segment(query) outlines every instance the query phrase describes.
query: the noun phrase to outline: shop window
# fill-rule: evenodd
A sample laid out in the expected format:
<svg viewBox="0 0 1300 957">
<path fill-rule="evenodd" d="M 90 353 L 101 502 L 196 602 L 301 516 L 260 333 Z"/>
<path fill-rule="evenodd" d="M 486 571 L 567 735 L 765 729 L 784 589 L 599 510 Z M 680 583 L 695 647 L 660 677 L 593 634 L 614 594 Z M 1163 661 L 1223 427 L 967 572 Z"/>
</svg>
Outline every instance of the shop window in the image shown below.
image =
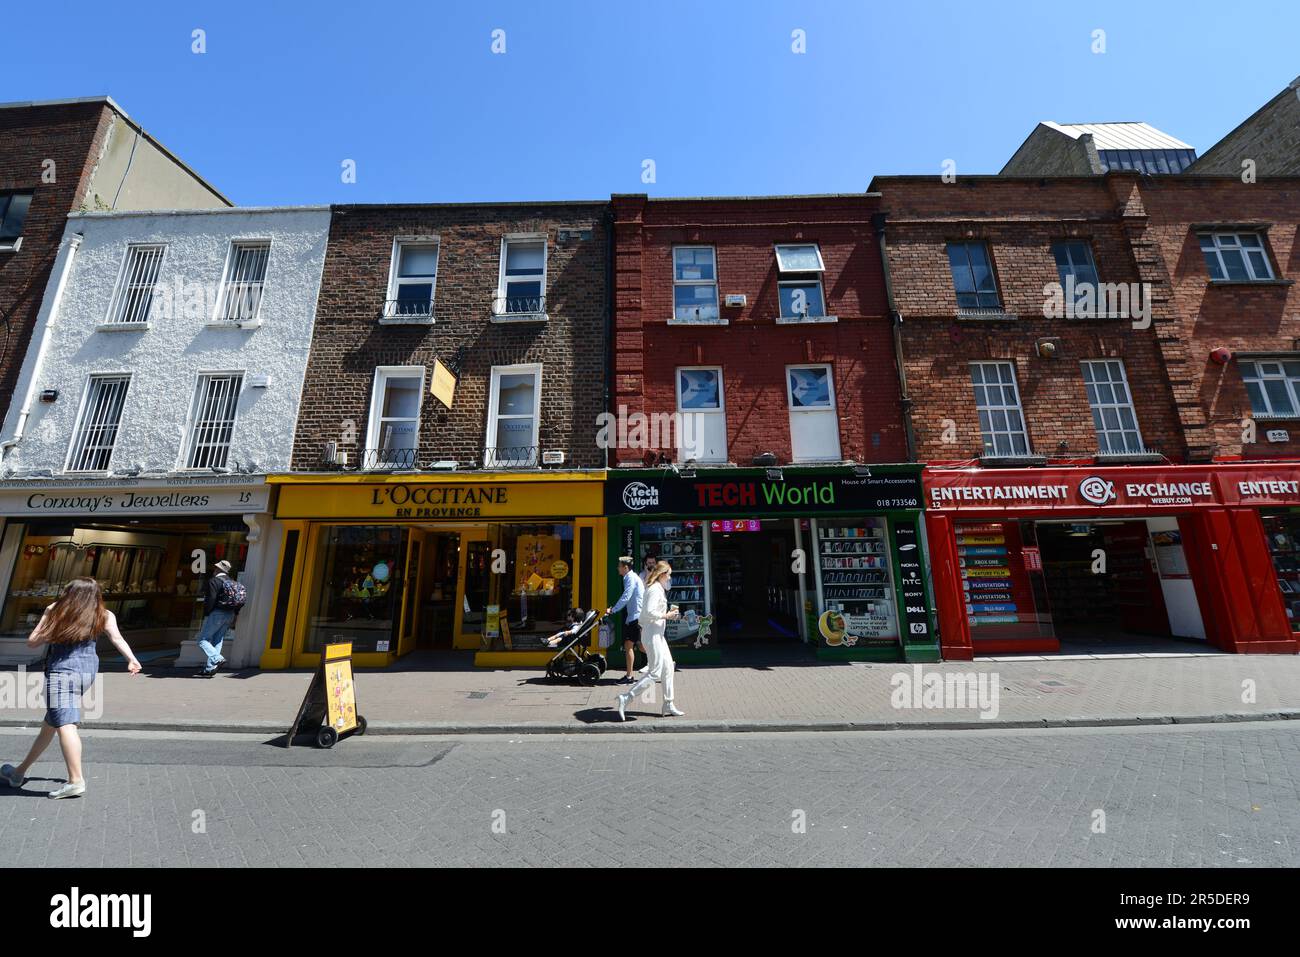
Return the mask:
<svg viewBox="0 0 1300 957">
<path fill-rule="evenodd" d="M 508 237 L 503 240 L 502 247 L 496 314 L 508 316 L 538 316 L 545 314 L 546 259 L 547 247 L 545 237 Z"/>
<path fill-rule="evenodd" d="M 222 321 L 241 322 L 255 322 L 259 316 L 269 257 L 270 243 L 266 241 L 239 241 L 232 243 L 217 319 Z"/>
<path fill-rule="evenodd" d="M 895 646 L 899 637 L 886 519 L 870 518 L 816 521 L 816 534 L 818 585 L 818 634 L 826 647 L 850 647 Z"/>
<path fill-rule="evenodd" d="M 1261 515 L 1269 548 L 1276 574 L 1277 584 L 1292 632 L 1300 632 L 1300 513 L 1288 512 L 1265 513 Z"/>
<path fill-rule="evenodd" d="M 185 466 L 190 469 L 215 469 L 227 467 L 238 402 L 243 380 L 242 374 L 200 374 L 191 414 L 190 447 Z"/>
<path fill-rule="evenodd" d="M 668 598 L 670 604 L 678 604 L 681 618 L 667 623 L 665 635 L 669 642 L 699 641 L 700 645 L 715 644 L 718 636 L 711 634 L 713 618 L 708 615 L 705 578 L 708 573 L 705 552 L 703 523 L 698 521 L 642 522 L 639 527 L 640 564 L 637 571 L 643 573 L 646 558 L 669 563 L 673 567 L 672 586 Z"/>
<path fill-rule="evenodd" d="M 134 244 L 127 247 L 116 291 L 110 307 L 108 322 L 112 324 L 140 324 L 150 320 L 154 294 L 166 246 L 159 244 L 140 245 Z"/>
<path fill-rule="evenodd" d="M 368 443 L 362 463 L 363 468 L 388 469 L 411 469 L 416 467 L 425 370 L 422 366 L 380 367 L 376 369 L 367 439 Z"/>
<path fill-rule="evenodd" d="M 978 313 L 982 311 L 1001 312 L 1002 306 L 997 289 L 987 245 L 982 242 L 957 242 L 946 245 L 956 295 L 959 313 Z"/>
<path fill-rule="evenodd" d="M 793 462 L 839 461 L 841 456 L 839 430 L 831 365 L 827 364 L 808 366 L 788 366 L 786 372 L 792 455 Z"/>
<path fill-rule="evenodd" d="M 129 375 L 118 376 L 96 375 L 89 379 L 69 454 L 67 471 L 80 472 L 108 471 L 117 438 L 130 379 Z"/>
<path fill-rule="evenodd" d="M 33 196 L 31 192 L 21 193 L 0 194 L 0 251 L 15 251 L 20 247 L 24 224 Z"/>
<path fill-rule="evenodd" d="M 466 591 L 469 611 L 484 611 L 483 647 L 507 650 L 541 650 L 545 639 L 564 628 L 566 615 L 573 604 L 573 524 L 497 525 L 489 527 L 489 541 L 505 553 L 506 574 L 492 576 L 486 598 L 486 607 L 476 607 Z"/>
<path fill-rule="evenodd" d="M 394 245 L 390 279 L 384 314 L 385 318 L 432 318 L 439 254 L 438 241 L 396 240 Z"/>
<path fill-rule="evenodd" d="M 44 608 L 55 601 L 69 581 L 78 577 L 92 577 L 100 583 L 107 608 L 114 613 L 122 630 L 137 653 L 150 652 L 155 661 L 178 651 L 183 641 L 196 636 L 203 617 L 203 587 L 216 561 L 231 560 L 237 578 L 243 567 L 247 550 L 244 522 L 236 516 L 215 516 L 192 522 L 124 520 L 92 523 L 81 520 L 32 522 L 23 529 L 0 626 L 4 636 L 25 636 L 37 623 Z M 116 653 L 105 639 L 99 652 L 114 657 Z"/>
<path fill-rule="evenodd" d="M 781 321 L 813 321 L 829 319 L 825 305 L 822 280 L 825 268 L 818 244 L 791 244 L 775 246 L 779 276 L 778 281 L 779 315 Z"/>
<path fill-rule="evenodd" d="M 1083 375 L 1098 441 L 1098 452 L 1103 454 L 1140 453 L 1144 450 L 1122 361 L 1114 360 L 1090 360 L 1081 362 Z"/>
<path fill-rule="evenodd" d="M 402 588 L 405 572 L 409 530 L 395 526 L 325 526 L 319 530 L 316 551 L 317 583 L 304 651 L 317 654 L 325 643 L 334 640 L 351 640 L 354 652 L 396 652 Z"/>
<path fill-rule="evenodd" d="M 1256 232 L 1215 232 L 1199 233 L 1199 244 L 1211 281 L 1271 281 L 1274 277 L 1261 234 Z"/>
<path fill-rule="evenodd" d="M 1247 361 L 1239 361 L 1240 371 L 1250 400 L 1253 416 L 1261 418 L 1292 418 L 1300 416 L 1300 361 L 1274 360 L 1263 360 Z"/>
<path fill-rule="evenodd" d="M 538 445 L 542 365 L 493 366 L 491 379 L 487 437 L 484 458 L 484 467 L 533 467 L 539 462 Z"/>
<path fill-rule="evenodd" d="M 985 456 L 1006 457 L 1027 457 L 1030 452 L 1013 366 L 1010 362 L 979 362 L 971 364 L 971 373 Z"/>
<path fill-rule="evenodd" d="M 720 317 L 715 251 L 713 247 L 701 246 L 673 248 L 674 280 L 674 320 L 678 322 L 700 323 L 717 322 Z"/>
<path fill-rule="evenodd" d="M 688 367 L 677 369 L 678 461 L 694 461 L 702 463 L 722 463 L 727 461 L 726 422 L 723 378 L 721 367 Z"/>
<path fill-rule="evenodd" d="M 977 647 L 981 640 L 1049 639 L 1054 633 L 1042 573 L 1042 558 L 1039 552 L 1034 523 L 1007 522 L 975 522 L 957 523 L 955 529 L 960 578 L 971 636 Z"/>
</svg>

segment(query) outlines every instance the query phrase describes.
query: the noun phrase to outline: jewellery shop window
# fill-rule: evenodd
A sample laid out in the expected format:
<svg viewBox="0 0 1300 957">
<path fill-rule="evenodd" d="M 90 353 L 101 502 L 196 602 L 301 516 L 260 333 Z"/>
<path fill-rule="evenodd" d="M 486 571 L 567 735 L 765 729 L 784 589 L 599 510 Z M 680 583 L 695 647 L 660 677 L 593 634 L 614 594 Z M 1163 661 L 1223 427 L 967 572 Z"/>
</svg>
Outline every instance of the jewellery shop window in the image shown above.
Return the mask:
<svg viewBox="0 0 1300 957">
<path fill-rule="evenodd" d="M 492 561 L 505 560 L 504 574 L 497 574 L 497 567 L 491 567 L 483 640 L 484 647 L 499 650 L 542 650 L 546 639 L 567 627 L 566 617 L 573 600 L 573 524 L 490 525 L 489 539 L 493 549 Z"/>
<path fill-rule="evenodd" d="M 1262 514 L 1262 518 L 1282 600 L 1292 631 L 1300 631 L 1300 513 Z"/>
<path fill-rule="evenodd" d="M 858 518 L 838 520 L 818 520 L 816 541 L 821 590 L 818 629 L 821 641 L 828 647 L 879 647 L 896 645 L 899 637 L 885 518 Z"/>
<path fill-rule="evenodd" d="M 401 604 L 401 588 L 408 544 L 408 530 L 397 526 L 326 526 L 319 530 L 316 555 L 317 591 L 313 601 L 305 652 L 318 652 L 326 642 L 333 640 L 351 640 L 354 652 L 396 652 Z"/>
<path fill-rule="evenodd" d="M 106 607 L 116 615 L 120 629 L 138 651 L 175 649 L 199 627 L 202 617 L 203 586 L 215 561 L 230 560 L 237 575 L 242 570 L 247 549 L 244 524 L 239 520 L 220 517 L 199 523 L 159 524 L 147 527 L 128 521 L 119 524 L 75 525 L 42 522 L 11 529 L 10 534 L 23 534 L 0 626 L 4 635 L 26 635 L 38 623 L 44 608 L 56 600 L 68 582 L 79 577 L 95 578 L 102 588 Z"/>
<path fill-rule="evenodd" d="M 681 618 L 667 622 L 665 636 L 669 642 L 688 642 L 695 647 L 702 647 L 711 643 L 712 618 L 706 607 L 706 574 L 703 522 L 698 521 L 675 522 L 641 522 L 639 538 L 641 566 L 638 570 L 644 582 L 651 566 L 648 560 L 667 562 L 673 568 L 671 592 L 667 596 L 669 603 L 678 605 Z"/>
</svg>

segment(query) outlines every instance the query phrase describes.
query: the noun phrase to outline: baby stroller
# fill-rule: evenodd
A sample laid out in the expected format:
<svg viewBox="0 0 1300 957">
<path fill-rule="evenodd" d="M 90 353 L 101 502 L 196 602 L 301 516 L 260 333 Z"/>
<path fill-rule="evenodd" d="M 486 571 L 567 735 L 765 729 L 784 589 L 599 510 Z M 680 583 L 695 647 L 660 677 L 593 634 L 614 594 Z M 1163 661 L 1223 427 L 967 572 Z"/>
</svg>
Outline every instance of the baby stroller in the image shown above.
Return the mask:
<svg viewBox="0 0 1300 957">
<path fill-rule="evenodd" d="M 584 647 L 591 632 L 602 616 L 594 608 L 580 622 L 575 633 L 561 640 L 559 650 L 546 666 L 546 676 L 549 681 L 576 681 L 583 686 L 591 686 L 605 673 L 607 666 L 606 658 L 598 653 L 588 653 Z"/>
</svg>

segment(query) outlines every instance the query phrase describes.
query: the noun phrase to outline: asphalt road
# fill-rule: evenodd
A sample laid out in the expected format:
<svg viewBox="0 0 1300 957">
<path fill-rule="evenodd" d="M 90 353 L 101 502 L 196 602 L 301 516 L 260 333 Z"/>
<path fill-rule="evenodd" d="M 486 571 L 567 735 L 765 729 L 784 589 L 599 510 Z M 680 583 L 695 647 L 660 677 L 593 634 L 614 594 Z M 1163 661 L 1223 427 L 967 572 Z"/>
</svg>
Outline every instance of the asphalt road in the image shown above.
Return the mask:
<svg viewBox="0 0 1300 957">
<path fill-rule="evenodd" d="M 65 774 L 55 745 L 22 792 L 0 786 L 0 859 L 17 866 L 595 865 L 1294 866 L 1300 863 L 1300 728 L 1293 722 L 1174 727 L 1013 731 L 353 738 L 328 751 L 280 748 L 257 736 L 99 732 L 86 735 L 87 796 L 55 803 L 43 797 Z M 0 753 L 11 763 L 26 749 L 30 734 L 0 730 Z"/>
</svg>

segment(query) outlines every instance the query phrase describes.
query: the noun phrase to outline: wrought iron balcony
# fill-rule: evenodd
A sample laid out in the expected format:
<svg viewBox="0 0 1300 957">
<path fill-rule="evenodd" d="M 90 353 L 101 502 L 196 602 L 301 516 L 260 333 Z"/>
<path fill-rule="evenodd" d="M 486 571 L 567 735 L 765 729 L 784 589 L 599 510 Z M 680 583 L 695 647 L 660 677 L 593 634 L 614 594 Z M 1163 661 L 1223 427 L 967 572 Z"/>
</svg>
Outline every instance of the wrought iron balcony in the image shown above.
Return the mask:
<svg viewBox="0 0 1300 957">
<path fill-rule="evenodd" d="M 546 312 L 546 296 L 506 296 L 494 298 L 492 302 L 492 314 L 496 320 L 527 319 L 535 320 L 545 318 Z"/>
<path fill-rule="evenodd" d="M 483 462 L 483 468 L 501 468 L 505 469 L 520 468 L 536 468 L 540 462 L 540 446 L 531 446 L 497 447 L 488 447 L 484 449 Z"/>
<path fill-rule="evenodd" d="M 408 324 L 423 325 L 434 324 L 434 309 L 432 300 L 413 300 L 389 299 L 384 302 L 379 321 L 384 324 Z"/>
</svg>

